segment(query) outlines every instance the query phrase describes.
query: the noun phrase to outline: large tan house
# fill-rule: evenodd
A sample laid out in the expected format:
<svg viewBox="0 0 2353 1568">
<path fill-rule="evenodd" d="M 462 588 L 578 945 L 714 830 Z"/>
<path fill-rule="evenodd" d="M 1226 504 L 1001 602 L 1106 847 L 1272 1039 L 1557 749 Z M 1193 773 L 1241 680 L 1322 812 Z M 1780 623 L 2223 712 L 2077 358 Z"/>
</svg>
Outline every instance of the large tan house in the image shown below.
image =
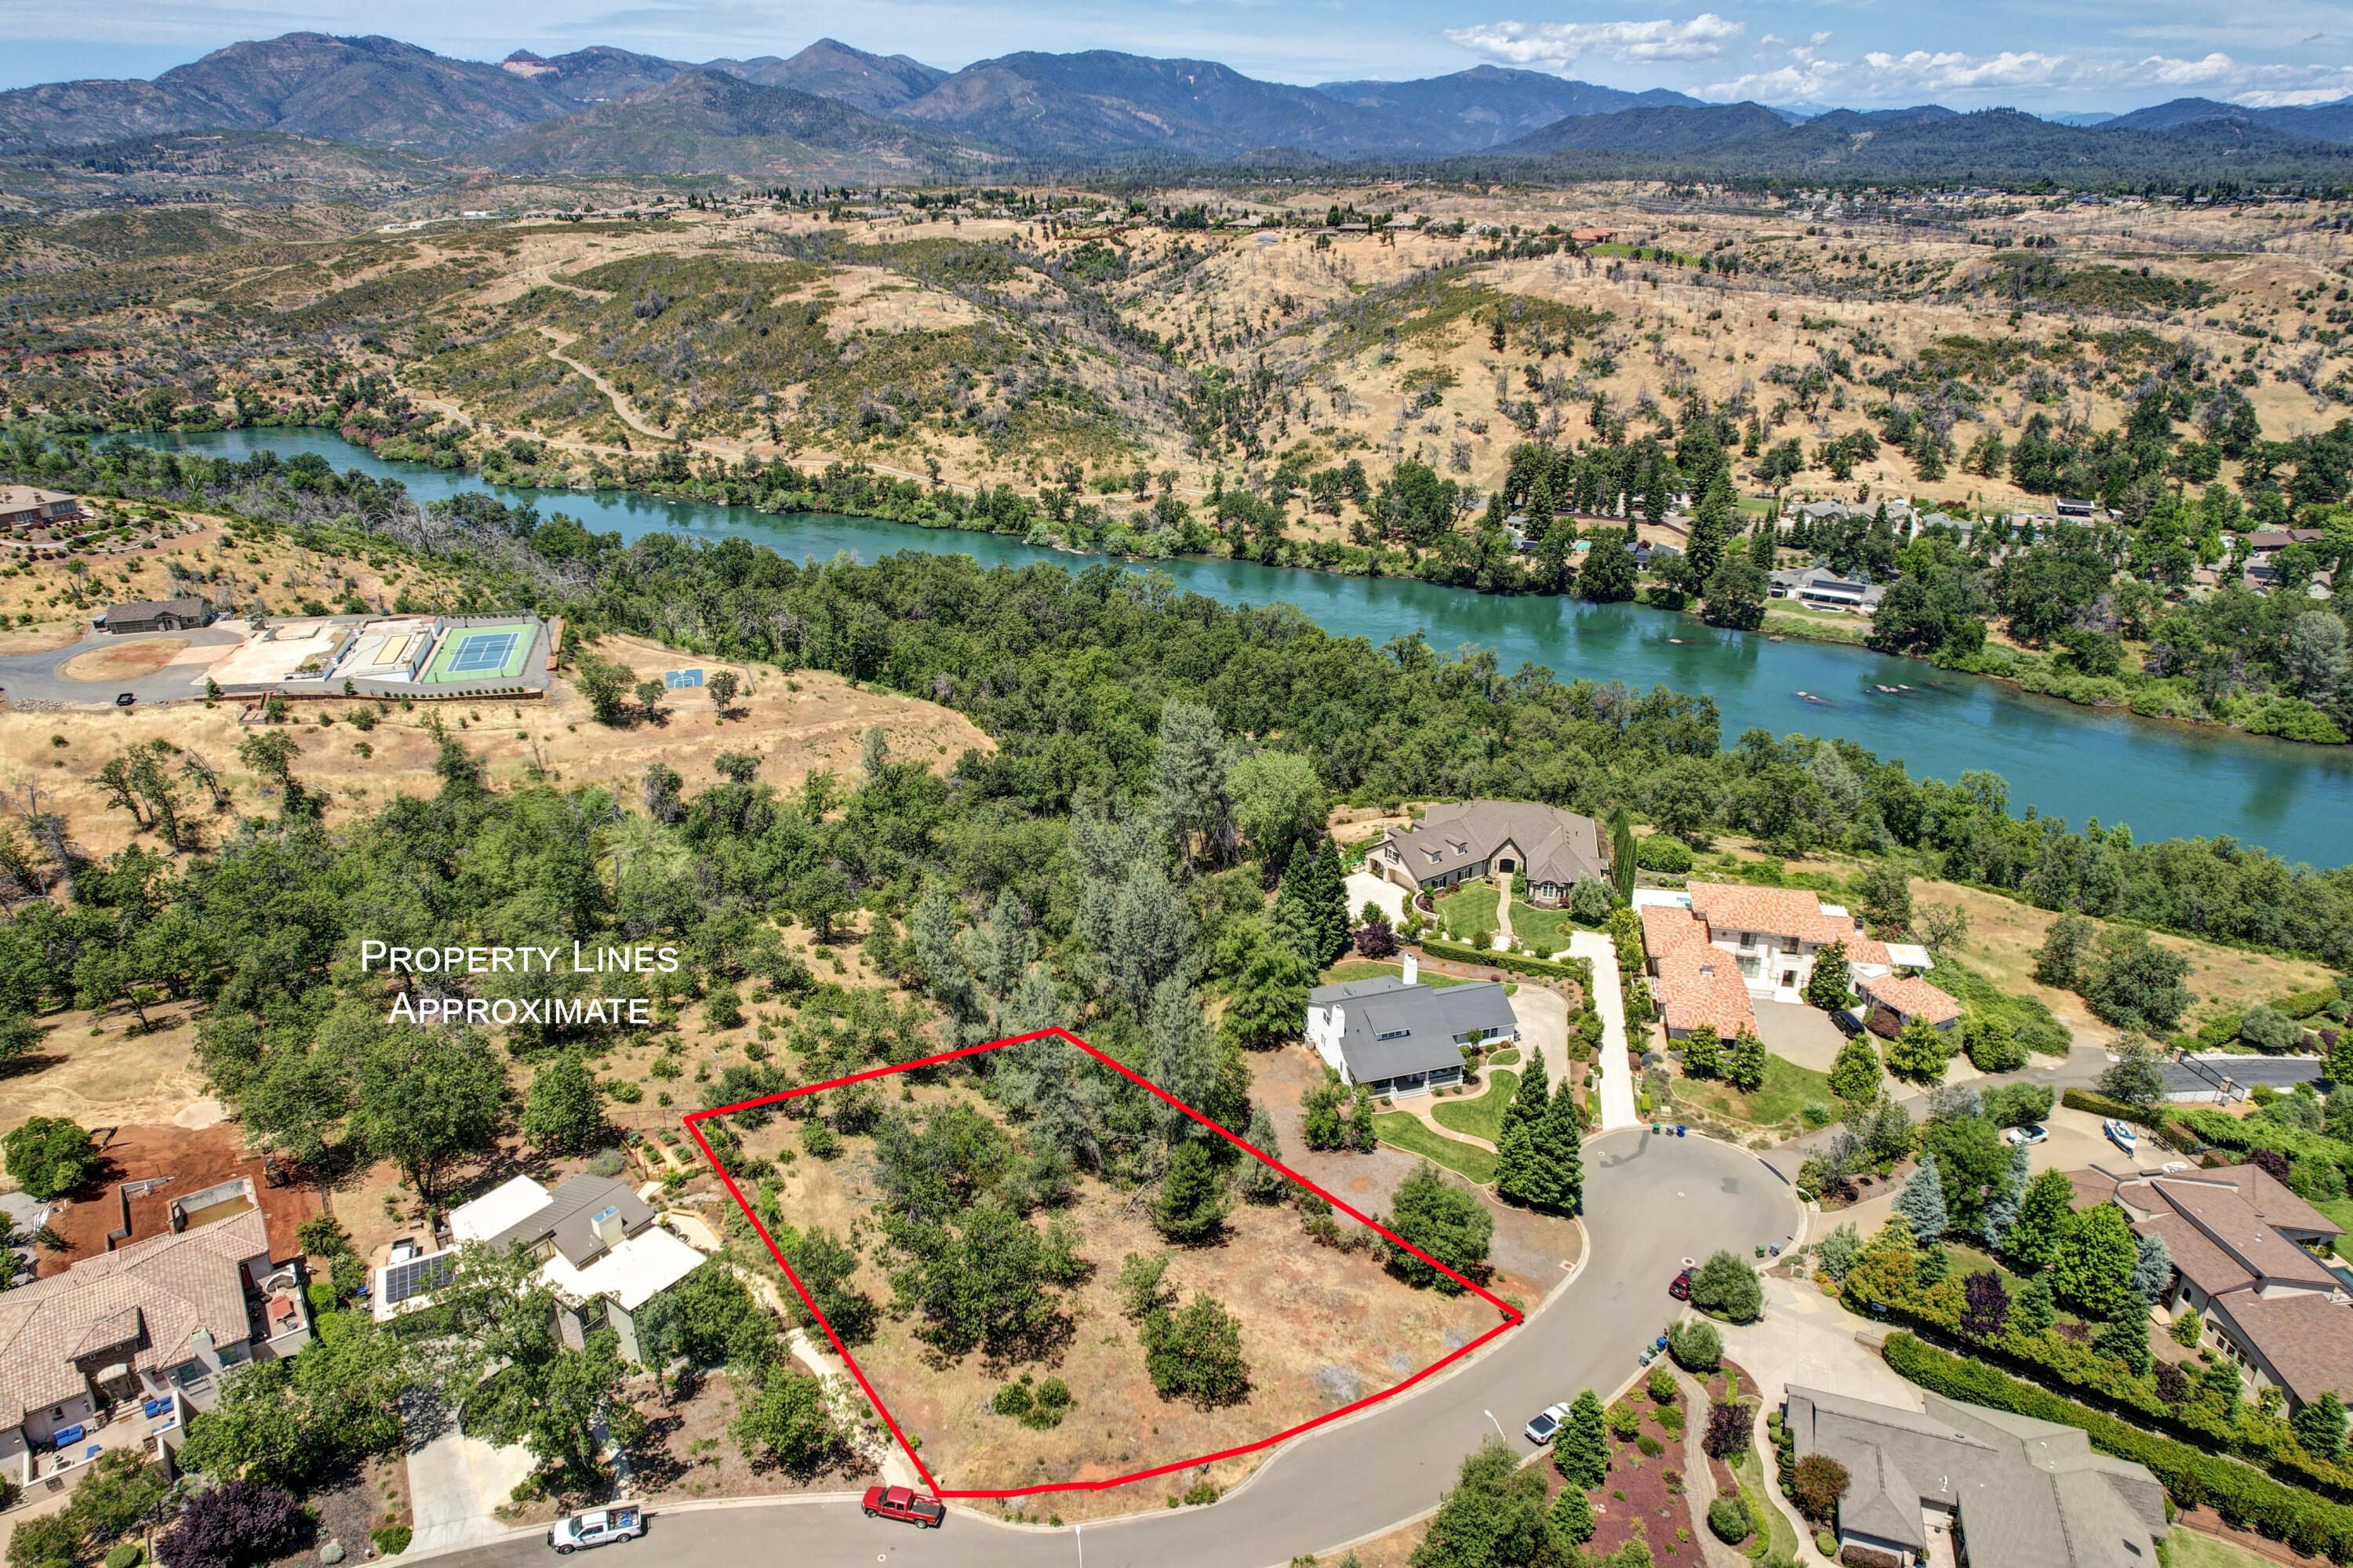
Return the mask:
<svg viewBox="0 0 2353 1568">
<path fill-rule="evenodd" d="M 1461 883 L 1482 881 L 1493 876 L 1525 876 L 1529 904 L 1550 907 L 1565 903 L 1577 882 L 1607 880 L 1609 865 L 1598 823 L 1590 818 L 1532 801 L 1474 800 L 1431 807 L 1419 822 L 1389 832 L 1368 856 L 1368 869 L 1408 890 L 1440 893 Z"/>
</svg>

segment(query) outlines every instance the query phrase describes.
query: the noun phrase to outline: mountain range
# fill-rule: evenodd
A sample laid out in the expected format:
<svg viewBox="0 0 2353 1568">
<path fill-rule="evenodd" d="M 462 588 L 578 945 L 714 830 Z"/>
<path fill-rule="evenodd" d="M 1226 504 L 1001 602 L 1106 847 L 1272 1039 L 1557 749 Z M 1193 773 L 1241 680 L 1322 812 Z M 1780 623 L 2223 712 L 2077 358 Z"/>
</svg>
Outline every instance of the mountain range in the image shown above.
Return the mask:
<svg viewBox="0 0 2353 1568">
<path fill-rule="evenodd" d="M 517 174 L 782 174 L 854 165 L 912 170 L 1176 162 L 1439 161 L 1471 156 L 1713 168 L 1731 173 L 1800 169 L 1854 178 L 1955 172 L 2003 180 L 2026 168 L 2063 180 L 2247 161 L 2347 177 L 2353 157 L 2353 101 L 2311 108 L 2258 110 L 2187 98 L 2077 128 L 2004 110 L 1962 115 L 1936 105 L 1863 113 L 1810 105 L 1712 104 L 1662 89 L 1639 93 L 1491 65 L 1411 82 L 1340 81 L 1308 87 L 1257 80 L 1214 61 L 1152 58 L 1108 51 L 1009 54 L 948 72 L 902 55 L 878 56 L 825 38 L 792 56 L 687 63 L 600 46 L 547 58 L 522 50 L 497 63 L 459 60 L 387 37 L 297 33 L 232 45 L 153 79 L 63 82 L 0 93 L 0 154 L 86 146 L 173 132 L 271 132 L 405 151 L 467 167 Z"/>
</svg>

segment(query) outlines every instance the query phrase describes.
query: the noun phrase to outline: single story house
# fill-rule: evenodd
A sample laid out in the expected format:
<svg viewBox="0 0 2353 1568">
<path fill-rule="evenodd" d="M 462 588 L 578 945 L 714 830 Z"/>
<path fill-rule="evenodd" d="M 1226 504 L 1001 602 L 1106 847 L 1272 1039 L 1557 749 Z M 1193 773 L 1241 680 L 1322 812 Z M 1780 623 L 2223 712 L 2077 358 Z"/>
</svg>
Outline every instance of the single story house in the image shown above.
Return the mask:
<svg viewBox="0 0 2353 1568">
<path fill-rule="evenodd" d="M 79 519 L 84 512 L 76 495 L 22 486 L 0 486 L 0 528 L 17 529 L 43 527 Z"/>
<path fill-rule="evenodd" d="M 1409 955 L 1405 980 L 1387 976 L 1317 987 L 1309 992 L 1304 1033 L 1324 1061 L 1349 1085 L 1366 1085 L 1379 1096 L 1412 1096 L 1461 1083 L 1464 1075 L 1464 1046 L 1482 1047 L 1518 1040 L 1518 1020 L 1502 984 L 1489 981 L 1438 989 L 1414 981 L 1415 960 Z"/>
<path fill-rule="evenodd" d="M 0 1468 L 18 1489 L 69 1471 L 105 1446 L 121 1446 L 121 1436 L 109 1430 L 110 1413 L 125 1404 L 146 1407 L 149 1417 L 133 1436 L 175 1443 L 185 1407 L 211 1409 L 226 1374 L 249 1361 L 293 1354 L 311 1339 L 299 1260 L 273 1264 L 264 1214 L 250 1207 L 232 1217 L 140 1241 L 77 1261 L 68 1270 L 0 1292 Z"/>
<path fill-rule="evenodd" d="M 1768 577 L 1768 595 L 1774 599 L 1794 599 L 1812 608 L 1853 611 L 1874 609 L 1885 595 L 1885 587 L 1841 577 L 1825 567 L 1776 569 Z"/>
<path fill-rule="evenodd" d="M 1949 1031 L 1958 1023 L 1963 1010 L 1956 1000 L 1925 980 L 1914 975 L 1891 974 L 1861 979 L 1855 986 L 1866 1007 L 1883 1007 L 1892 1013 L 1899 1028 L 1915 1017 L 1922 1017 L 1939 1031 Z"/>
<path fill-rule="evenodd" d="M 1921 1414 L 1793 1384 L 1787 1390 L 1783 1412 L 1799 1459 L 1821 1453 L 1845 1467 L 1851 1481 L 1836 1515 L 1841 1560 L 1851 1563 L 1966 1563 L 1972 1568 L 2155 1568 L 2158 1544 L 2168 1533 L 2164 1488 L 2143 1465 L 2098 1453 L 2080 1428 L 1959 1403 L 1930 1393 Z"/>
<path fill-rule="evenodd" d="M 2175 1309 L 2194 1308 L 2202 1316 L 2201 1343 L 2236 1364 L 2251 1387 L 2279 1386 L 2292 1412 L 2330 1392 L 2353 1402 L 2353 1302 L 2342 1280 L 2316 1254 L 2331 1247 L 2340 1227 L 2256 1165 L 2247 1164 L 2108 1182 L 2111 1198 L 2133 1219 L 2135 1233 L 2164 1240 L 2175 1271 L 2164 1304 Z M 2096 1184 L 2078 1183 L 2079 1192 L 2099 1193 Z"/>
<path fill-rule="evenodd" d="M 111 634 L 182 630 L 208 625 L 214 617 L 210 601 L 197 596 L 158 601 L 141 601 L 112 606 L 93 624 Z"/>
<path fill-rule="evenodd" d="M 1606 879 L 1609 871 L 1598 823 L 1593 819 L 1532 801 L 1476 800 L 1432 807 L 1419 822 L 1388 832 L 1368 857 L 1368 870 L 1412 891 L 1441 891 L 1457 884 L 1524 874 L 1528 884 L 1527 902 L 1546 907 L 1564 904 L 1577 882 Z"/>
</svg>

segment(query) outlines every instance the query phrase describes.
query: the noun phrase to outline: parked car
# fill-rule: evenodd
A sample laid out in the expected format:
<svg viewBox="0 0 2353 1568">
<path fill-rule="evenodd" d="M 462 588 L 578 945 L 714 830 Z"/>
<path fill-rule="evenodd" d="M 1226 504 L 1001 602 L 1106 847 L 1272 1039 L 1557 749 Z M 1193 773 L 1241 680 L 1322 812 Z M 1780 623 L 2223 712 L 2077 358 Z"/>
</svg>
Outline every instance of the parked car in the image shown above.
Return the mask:
<svg viewBox="0 0 2353 1568">
<path fill-rule="evenodd" d="M 863 1499 L 863 1510 L 868 1518 L 883 1517 L 913 1523 L 923 1528 L 937 1529 L 944 1518 L 944 1505 L 934 1499 L 921 1496 L 905 1487 L 874 1487 L 867 1489 Z"/>
<path fill-rule="evenodd" d="M 1669 1289 L 1671 1297 L 1678 1300 L 1687 1300 L 1690 1297 L 1692 1285 L 1697 1272 L 1696 1267 L 1687 1266 L 1681 1271 L 1671 1283 Z"/>
<path fill-rule="evenodd" d="M 2048 1140 L 2050 1135 L 2048 1128 L 2040 1124 L 2028 1124 L 2006 1129 L 2001 1136 L 2006 1142 L 2015 1147 L 2025 1147 L 2042 1143 Z"/>
<path fill-rule="evenodd" d="M 1569 1404 L 1563 1403 L 1556 1403 L 1546 1408 L 1528 1423 L 1523 1433 L 1530 1443 L 1540 1446 L 1547 1445 L 1565 1422 L 1570 1412 Z"/>
<path fill-rule="evenodd" d="M 626 1504 L 576 1513 L 555 1521 L 550 1528 L 546 1541 L 558 1554 L 568 1554 L 576 1550 L 643 1536 L 647 1531 L 646 1516 L 639 1505 Z"/>
</svg>

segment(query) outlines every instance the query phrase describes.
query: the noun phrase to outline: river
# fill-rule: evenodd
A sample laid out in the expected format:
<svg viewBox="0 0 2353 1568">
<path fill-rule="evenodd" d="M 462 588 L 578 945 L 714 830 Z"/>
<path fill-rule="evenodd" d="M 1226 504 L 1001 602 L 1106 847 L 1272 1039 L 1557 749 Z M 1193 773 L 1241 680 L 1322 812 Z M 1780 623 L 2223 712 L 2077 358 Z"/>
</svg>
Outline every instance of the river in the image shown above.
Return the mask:
<svg viewBox="0 0 2353 1568">
<path fill-rule="evenodd" d="M 1507 673 L 1530 661 L 1562 675 L 1708 694 L 1719 704 L 1726 744 L 1749 727 L 1851 738 L 1924 776 L 1953 779 L 1968 769 L 1987 769 L 2010 780 L 2014 810 L 2030 805 L 2079 825 L 2088 819 L 2129 823 L 2138 839 L 2226 834 L 2323 867 L 2353 862 L 2353 747 L 2315 747 L 2082 707 L 1864 649 L 1712 630 L 1692 619 L 1643 609 L 1547 598 L 1485 596 L 1407 579 L 1348 577 L 1225 560 L 1186 558 L 1149 564 L 1186 588 L 1233 605 L 1289 601 L 1328 631 L 1382 642 L 1419 630 L 1441 653 L 1467 646 L 1493 648 Z M 899 550 L 971 554 L 984 565 L 1078 564 L 1073 556 L 999 536 L 828 514 L 783 515 L 615 492 L 544 491 L 484 484 L 477 476 L 385 460 L 326 430 L 263 429 L 132 437 L 145 444 L 236 458 L 267 448 L 284 457 L 316 451 L 336 467 L 399 478 L 420 503 L 478 488 L 633 539 L 660 529 L 693 537 L 742 536 L 795 558 L 849 554 L 866 561 Z"/>
</svg>

